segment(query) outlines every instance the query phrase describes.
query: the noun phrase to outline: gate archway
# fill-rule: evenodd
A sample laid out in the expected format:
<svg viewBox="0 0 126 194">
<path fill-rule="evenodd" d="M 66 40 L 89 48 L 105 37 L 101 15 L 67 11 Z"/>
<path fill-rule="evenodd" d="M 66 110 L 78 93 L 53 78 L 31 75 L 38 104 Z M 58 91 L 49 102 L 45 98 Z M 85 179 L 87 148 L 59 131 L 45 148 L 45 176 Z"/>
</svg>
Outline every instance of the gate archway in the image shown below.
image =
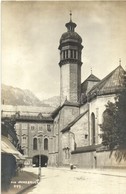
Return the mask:
<svg viewBox="0 0 126 194">
<path fill-rule="evenodd" d="M 45 155 L 41 155 L 41 167 L 47 167 L 48 161 L 48 157 Z M 35 155 L 32 160 L 32 164 L 36 167 L 40 166 L 39 165 L 39 155 Z"/>
</svg>

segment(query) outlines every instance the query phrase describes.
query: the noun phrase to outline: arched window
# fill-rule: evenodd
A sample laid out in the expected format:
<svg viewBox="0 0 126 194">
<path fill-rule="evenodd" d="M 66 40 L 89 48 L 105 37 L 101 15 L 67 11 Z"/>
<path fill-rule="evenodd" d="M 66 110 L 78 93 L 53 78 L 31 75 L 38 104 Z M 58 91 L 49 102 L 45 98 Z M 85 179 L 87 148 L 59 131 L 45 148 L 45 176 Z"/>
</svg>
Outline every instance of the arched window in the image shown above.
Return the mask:
<svg viewBox="0 0 126 194">
<path fill-rule="evenodd" d="M 96 136 L 95 131 L 95 114 L 93 112 L 91 115 L 91 128 L 92 140 L 92 144 L 95 144 L 95 134 Z"/>
<path fill-rule="evenodd" d="M 48 150 L 48 139 L 46 137 L 44 140 L 44 150 Z"/>
<path fill-rule="evenodd" d="M 34 138 L 33 141 L 33 150 L 37 150 L 37 138 Z"/>
</svg>

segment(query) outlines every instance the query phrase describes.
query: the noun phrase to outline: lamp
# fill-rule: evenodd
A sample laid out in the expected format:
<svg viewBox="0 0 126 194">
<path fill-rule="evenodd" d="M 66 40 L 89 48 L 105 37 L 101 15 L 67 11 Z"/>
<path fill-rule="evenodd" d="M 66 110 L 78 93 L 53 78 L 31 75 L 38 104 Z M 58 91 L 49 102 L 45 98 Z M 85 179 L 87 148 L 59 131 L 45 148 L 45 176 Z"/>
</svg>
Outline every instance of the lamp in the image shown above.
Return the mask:
<svg viewBox="0 0 126 194">
<path fill-rule="evenodd" d="M 39 163 L 38 176 L 39 182 L 41 179 L 41 151 L 42 137 L 42 132 L 38 132 L 38 136 L 39 148 Z"/>
</svg>

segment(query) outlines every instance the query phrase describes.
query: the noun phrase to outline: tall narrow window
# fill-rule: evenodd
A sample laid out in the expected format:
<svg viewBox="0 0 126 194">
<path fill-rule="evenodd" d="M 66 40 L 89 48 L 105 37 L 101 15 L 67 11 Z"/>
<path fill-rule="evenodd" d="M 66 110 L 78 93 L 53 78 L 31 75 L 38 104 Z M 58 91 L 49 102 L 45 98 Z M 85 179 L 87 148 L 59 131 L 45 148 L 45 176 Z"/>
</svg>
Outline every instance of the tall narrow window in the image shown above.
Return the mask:
<svg viewBox="0 0 126 194">
<path fill-rule="evenodd" d="M 95 114 L 93 112 L 91 115 L 91 123 L 92 137 L 92 144 L 95 144 Z"/>
<path fill-rule="evenodd" d="M 37 150 L 37 138 L 34 138 L 33 141 L 33 150 Z"/>
<path fill-rule="evenodd" d="M 51 127 L 48 123 L 47 126 L 47 131 L 51 132 L 49 131 L 51 131 Z"/>
<path fill-rule="evenodd" d="M 46 137 L 44 140 L 44 150 L 48 150 L 48 139 Z"/>
<path fill-rule="evenodd" d="M 66 50 L 66 58 L 68 58 L 68 50 Z"/>
<path fill-rule="evenodd" d="M 70 58 L 73 58 L 73 50 L 70 50 Z"/>
<path fill-rule="evenodd" d="M 74 59 L 76 59 L 76 50 L 74 50 Z"/>
<path fill-rule="evenodd" d="M 65 51 L 63 51 L 63 59 L 65 59 Z"/>
</svg>

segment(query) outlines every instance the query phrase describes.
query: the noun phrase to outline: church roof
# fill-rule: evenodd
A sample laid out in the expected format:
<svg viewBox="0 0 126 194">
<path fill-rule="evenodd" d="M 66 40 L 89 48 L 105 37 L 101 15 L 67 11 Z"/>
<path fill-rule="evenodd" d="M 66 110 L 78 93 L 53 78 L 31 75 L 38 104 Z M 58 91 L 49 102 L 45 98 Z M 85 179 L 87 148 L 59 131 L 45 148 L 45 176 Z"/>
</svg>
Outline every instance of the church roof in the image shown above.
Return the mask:
<svg viewBox="0 0 126 194">
<path fill-rule="evenodd" d="M 83 83 L 87 81 L 91 81 L 96 82 L 100 81 L 100 79 L 96 77 L 96 76 L 91 73 L 89 76 Z"/>
<path fill-rule="evenodd" d="M 84 115 L 89 111 L 85 111 L 85 112 L 81 114 L 77 117 L 71 122 L 63 129 L 62 128 L 61 132 L 65 132 L 70 130 L 70 126 L 71 127 Z"/>
<path fill-rule="evenodd" d="M 69 31 L 64 33 L 63 33 L 60 39 L 60 43 L 62 43 L 64 41 L 72 39 L 72 40 L 77 41 L 80 43 L 82 42 L 82 39 L 78 33 Z"/>
<path fill-rule="evenodd" d="M 88 83 L 91 82 L 95 84 L 100 81 L 100 79 L 96 77 L 96 76 L 91 73 L 87 79 L 81 84 L 81 90 L 82 92 L 86 92 L 92 88 L 89 89 Z"/>
<path fill-rule="evenodd" d="M 71 107 L 75 106 L 73 107 L 79 107 L 79 103 L 76 103 L 70 102 L 66 99 L 64 103 L 53 111 L 51 115 L 53 119 L 54 118 L 55 118 L 61 109 L 65 106 L 73 106 Z"/>
<path fill-rule="evenodd" d="M 124 74 L 124 70 L 120 64 L 119 66 L 104 78 L 94 86 L 93 87 L 88 93 L 88 96 L 91 95 L 95 93 L 96 95 L 100 95 L 109 93 L 113 93 L 117 92 L 117 90 L 121 89 L 122 85 L 122 81 L 123 77 L 122 75 Z"/>
</svg>

